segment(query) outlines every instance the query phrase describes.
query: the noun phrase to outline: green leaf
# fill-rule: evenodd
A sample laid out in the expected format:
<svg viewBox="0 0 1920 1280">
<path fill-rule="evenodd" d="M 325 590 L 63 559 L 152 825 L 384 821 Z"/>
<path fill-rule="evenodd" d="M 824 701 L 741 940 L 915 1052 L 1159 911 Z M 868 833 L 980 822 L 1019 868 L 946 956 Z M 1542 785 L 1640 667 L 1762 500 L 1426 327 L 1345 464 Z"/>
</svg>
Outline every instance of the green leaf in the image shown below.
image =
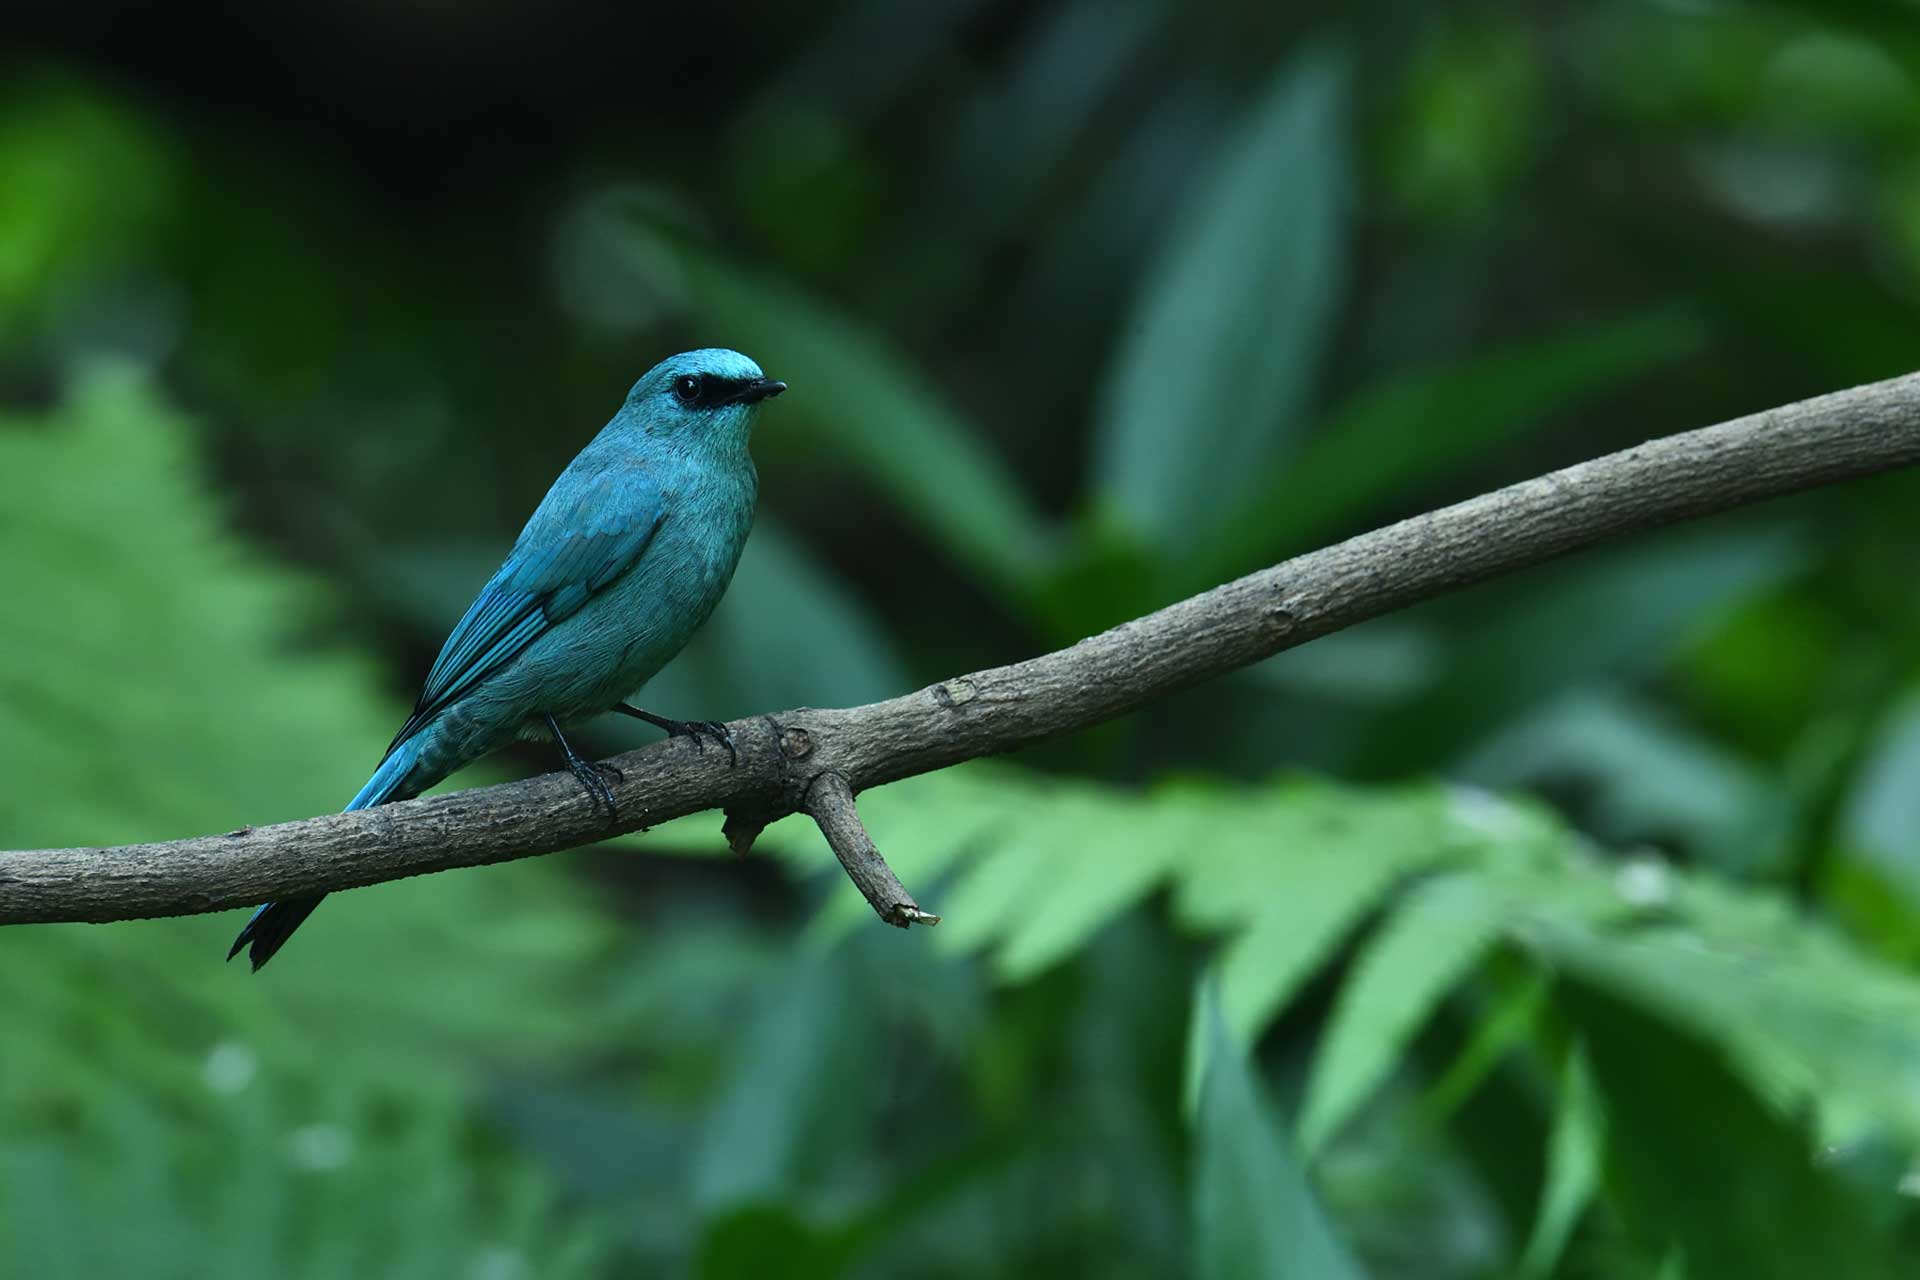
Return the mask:
<svg viewBox="0 0 1920 1280">
<path fill-rule="evenodd" d="M 1468 975 L 1496 936 L 1507 907 L 1502 892 L 1482 877 L 1457 873 L 1421 886 L 1368 942 L 1341 994 L 1323 1045 L 1315 1061 L 1300 1122 L 1301 1146 L 1309 1154 L 1317 1153 L 1386 1078 L 1411 1039 L 1434 1008 L 1454 986 Z"/>
<path fill-rule="evenodd" d="M 1618 321 L 1584 327 L 1437 367 L 1407 371 L 1356 395 L 1332 414 L 1295 455 L 1283 458 L 1262 475 L 1204 550 L 1183 567 L 1182 584 L 1212 584 L 1330 534 L 1399 491 L 1440 480 L 1483 459 L 1491 448 L 1540 429 L 1568 410 L 1700 349 L 1705 330 L 1690 312 L 1664 308 Z"/>
<path fill-rule="evenodd" d="M 72 306 L 75 292 L 127 268 L 143 266 L 165 228 L 170 203 L 182 183 L 178 158 L 149 115 L 120 107 L 64 77 L 30 73 L 24 62 L 15 66 L 0 97 L 0 332 L 15 333 L 37 312 L 63 301 Z"/>
<path fill-rule="evenodd" d="M 1263 846 L 1259 863 L 1245 869 L 1243 884 L 1230 899 L 1253 914 L 1250 925 L 1227 943 L 1219 962 L 1220 999 L 1231 1029 L 1250 1041 L 1286 1006 L 1353 929 L 1386 898 L 1405 874 L 1449 856 L 1448 845 L 1432 840 L 1435 813 L 1425 802 L 1354 806 L 1343 797 L 1333 800 L 1334 810 L 1315 819 L 1312 792 L 1300 788 L 1292 805 L 1269 804 L 1264 813 L 1245 815 L 1244 827 Z M 1195 867 L 1181 887 L 1190 911 L 1207 881 L 1227 878 L 1212 868 Z"/>
<path fill-rule="evenodd" d="M 1758 895 L 1740 897 L 1702 881 L 1678 886 L 1674 903 L 1687 923 L 1616 933 L 1557 919 L 1527 934 L 1530 944 L 1557 965 L 1609 993 L 1717 1043 L 1754 1092 L 1784 1113 L 1816 1107 L 1823 1138 L 1835 1143 L 1888 1132 L 1911 1142 L 1920 1132 L 1920 991 L 1907 975 L 1876 965 L 1807 921 L 1793 921 L 1783 906 Z"/>
<path fill-rule="evenodd" d="M 992 848 L 972 862 L 944 897 L 939 943 L 953 949 L 973 949 L 1003 938 L 1022 926 L 1031 911 L 1046 911 L 1052 903 L 1070 900 L 1087 887 L 1089 862 L 1077 860 L 1080 873 L 1067 880 L 1056 879 L 1057 863 L 1065 852 L 1107 848 L 1122 823 L 1108 799 L 1083 788 L 1059 788 L 1041 804 L 1029 806 L 1019 821 L 1003 826 Z M 1124 800 L 1118 808 L 1130 811 Z"/>
<path fill-rule="evenodd" d="M 1897 890 L 1911 906 L 1920 907 L 1920 785 L 1920 694 L 1911 694 L 1892 710 L 1845 804 L 1841 820 L 1850 850 Z"/>
<path fill-rule="evenodd" d="M 1204 1280 L 1359 1280 L 1365 1273 L 1337 1237 L 1317 1201 L 1238 1045 L 1231 1036 L 1209 983 L 1203 980 L 1196 989 L 1189 1061 L 1199 1081 L 1195 1139 L 1198 1147 L 1193 1184 L 1195 1256 L 1194 1274 Z"/>
<path fill-rule="evenodd" d="M 761 993 L 756 1013 L 742 1026 L 729 1060 L 735 1066 L 708 1118 L 691 1177 L 694 1204 L 707 1213 L 759 1202 L 775 1203 L 794 1192 L 802 1176 L 817 1165 L 828 1132 L 862 1122 L 867 1109 L 845 1090 L 845 1082 L 859 1077 L 869 1037 L 850 1005 L 850 997 L 824 957 L 814 956 L 794 966 Z"/>
<path fill-rule="evenodd" d="M 1185 550 L 1202 541 L 1226 504 L 1244 495 L 1248 477 L 1283 453 L 1302 425 L 1344 276 L 1343 227 L 1347 180 L 1348 73 L 1340 54 L 1316 47 L 1280 75 L 1180 211 L 1124 328 L 1099 414 L 1094 486 L 1101 501 L 1130 530 L 1158 550 Z"/>
<path fill-rule="evenodd" d="M 1330 911 L 1347 891 L 1364 897 L 1377 876 L 1397 874 L 1430 865 L 1460 851 L 1452 797 L 1438 788 L 1422 786 L 1368 792 L 1315 778 L 1290 777 L 1249 788 L 1212 787 L 1206 839 L 1191 843 L 1180 868 L 1175 901 L 1176 916 L 1193 927 L 1214 930 L 1259 922 L 1271 912 L 1290 917 L 1292 910 L 1282 886 L 1291 888 L 1294 860 L 1299 858 L 1303 894 L 1324 894 Z M 1349 887 L 1335 883 L 1350 878 L 1361 883 Z"/>
<path fill-rule="evenodd" d="M 1078 951 L 1093 934 L 1152 891 L 1187 850 L 1187 841 L 1207 838 L 1212 794 L 1177 787 L 1155 794 L 1139 805 L 1103 803 L 1080 810 L 1085 824 L 1072 839 L 1030 846 L 1026 856 L 1050 877 L 1059 876 L 1078 887 L 1071 894 L 1042 896 L 1036 908 L 1016 913 L 997 954 L 999 970 L 1010 980 L 1026 979 Z"/>
<path fill-rule="evenodd" d="M 1426 1124 L 1436 1127 L 1458 1110 L 1505 1059 L 1535 1035 L 1552 986 L 1548 974 L 1531 967 L 1525 977 L 1502 992 L 1477 1014 L 1472 1031 L 1463 1047 L 1421 1099 L 1420 1110 Z"/>
<path fill-rule="evenodd" d="M 1584 1039 L 1605 1112 L 1608 1198 L 1650 1258 L 1677 1250 L 1690 1280 L 1767 1276 L 1877 1277 L 1893 1275 L 1865 1207 L 1842 1183 L 1816 1164 L 1810 1135 L 1764 1108 L 1712 1050 L 1694 1037 L 1598 994 L 1569 991 L 1567 1002 Z"/>
<path fill-rule="evenodd" d="M 1473 609 L 1472 642 L 1459 646 L 1430 690 L 1371 723 L 1361 766 L 1370 771 L 1439 767 L 1433 752 L 1450 755 L 1521 710 L 1579 681 L 1616 680 L 1651 666 L 1714 609 L 1793 575 L 1805 562 L 1804 539 L 1776 525 L 1686 530 L 1563 563 L 1550 576 L 1538 573 L 1474 592 L 1470 600 L 1435 605 L 1440 611 Z"/>
<path fill-rule="evenodd" d="M 1567 1056 L 1561 1075 L 1553 1126 L 1549 1140 L 1547 1180 L 1542 1190 L 1539 1212 L 1517 1271 L 1524 1280 L 1542 1280 L 1553 1273 L 1576 1226 L 1600 1189 L 1602 1123 L 1592 1075 L 1584 1051 L 1577 1046 Z"/>
<path fill-rule="evenodd" d="M 706 1280 L 734 1280 L 742 1276 L 774 1275 L 795 1280 L 830 1280 L 845 1273 L 848 1251 L 838 1239 L 815 1230 L 786 1208 L 773 1205 L 756 1205 L 724 1212 L 709 1220 L 701 1234 L 699 1251 L 693 1274 Z"/>
<path fill-rule="evenodd" d="M 1782 847 L 1776 834 L 1791 820 L 1777 779 L 1622 688 L 1603 687 L 1573 690 L 1514 721 L 1478 746 L 1456 771 L 1461 778 L 1504 789 L 1553 786 L 1583 795 L 1582 822 L 1597 835 L 1617 845 L 1675 844 L 1718 868 L 1747 878 L 1782 869 L 1767 860 Z"/>
</svg>

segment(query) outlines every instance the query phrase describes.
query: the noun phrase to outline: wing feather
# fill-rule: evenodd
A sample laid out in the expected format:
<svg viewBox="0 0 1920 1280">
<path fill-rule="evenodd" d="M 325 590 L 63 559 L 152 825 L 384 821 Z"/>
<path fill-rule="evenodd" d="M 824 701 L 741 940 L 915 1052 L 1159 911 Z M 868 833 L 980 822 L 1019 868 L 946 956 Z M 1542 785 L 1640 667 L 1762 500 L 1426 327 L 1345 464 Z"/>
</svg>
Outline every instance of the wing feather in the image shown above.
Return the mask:
<svg viewBox="0 0 1920 1280">
<path fill-rule="evenodd" d="M 638 562 L 663 518 L 662 494 L 649 476 L 628 464 L 606 469 L 570 485 L 564 476 L 533 516 L 508 556 L 453 629 L 431 669 L 413 712 L 389 746 L 389 753 L 449 705 L 513 659 L 543 633 L 573 613 Z"/>
</svg>

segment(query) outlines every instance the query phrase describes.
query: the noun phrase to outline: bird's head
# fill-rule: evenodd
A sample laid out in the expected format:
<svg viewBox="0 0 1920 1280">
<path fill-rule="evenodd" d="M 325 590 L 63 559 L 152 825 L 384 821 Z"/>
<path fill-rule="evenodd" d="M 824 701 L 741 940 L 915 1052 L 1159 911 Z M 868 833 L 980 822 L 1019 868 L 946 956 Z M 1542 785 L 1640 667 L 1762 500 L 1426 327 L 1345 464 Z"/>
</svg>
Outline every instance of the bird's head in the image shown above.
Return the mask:
<svg viewBox="0 0 1920 1280">
<path fill-rule="evenodd" d="M 767 378 L 758 364 L 739 352 L 716 348 L 686 352 L 661 361 L 638 380 L 629 393 L 624 408 L 647 435 L 672 439 L 685 446 L 700 444 L 745 447 L 756 405 L 786 390 L 786 383 Z"/>
</svg>

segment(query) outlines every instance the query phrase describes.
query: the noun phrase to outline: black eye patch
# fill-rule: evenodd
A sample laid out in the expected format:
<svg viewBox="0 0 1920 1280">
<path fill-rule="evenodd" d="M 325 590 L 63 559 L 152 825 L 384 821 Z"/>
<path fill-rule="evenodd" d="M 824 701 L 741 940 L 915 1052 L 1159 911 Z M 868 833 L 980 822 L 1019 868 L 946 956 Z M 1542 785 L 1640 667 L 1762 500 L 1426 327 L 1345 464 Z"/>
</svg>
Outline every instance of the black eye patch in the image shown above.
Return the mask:
<svg viewBox="0 0 1920 1280">
<path fill-rule="evenodd" d="M 736 400 L 747 384 L 755 380 L 744 378 L 726 378 L 711 374 L 683 375 L 673 383 L 673 394 L 689 408 L 712 409 Z"/>
</svg>

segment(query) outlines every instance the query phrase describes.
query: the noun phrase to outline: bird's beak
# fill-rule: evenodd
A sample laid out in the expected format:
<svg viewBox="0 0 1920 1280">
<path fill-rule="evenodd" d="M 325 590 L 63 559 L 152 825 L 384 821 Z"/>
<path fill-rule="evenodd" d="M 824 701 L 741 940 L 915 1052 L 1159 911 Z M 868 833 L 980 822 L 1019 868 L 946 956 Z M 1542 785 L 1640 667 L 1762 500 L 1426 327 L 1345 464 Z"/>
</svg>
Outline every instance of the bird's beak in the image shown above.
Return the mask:
<svg viewBox="0 0 1920 1280">
<path fill-rule="evenodd" d="M 733 398 L 737 403 L 752 404 L 779 395 L 787 389 L 787 384 L 783 381 L 761 378 L 749 381 L 742 385 Z"/>
</svg>

